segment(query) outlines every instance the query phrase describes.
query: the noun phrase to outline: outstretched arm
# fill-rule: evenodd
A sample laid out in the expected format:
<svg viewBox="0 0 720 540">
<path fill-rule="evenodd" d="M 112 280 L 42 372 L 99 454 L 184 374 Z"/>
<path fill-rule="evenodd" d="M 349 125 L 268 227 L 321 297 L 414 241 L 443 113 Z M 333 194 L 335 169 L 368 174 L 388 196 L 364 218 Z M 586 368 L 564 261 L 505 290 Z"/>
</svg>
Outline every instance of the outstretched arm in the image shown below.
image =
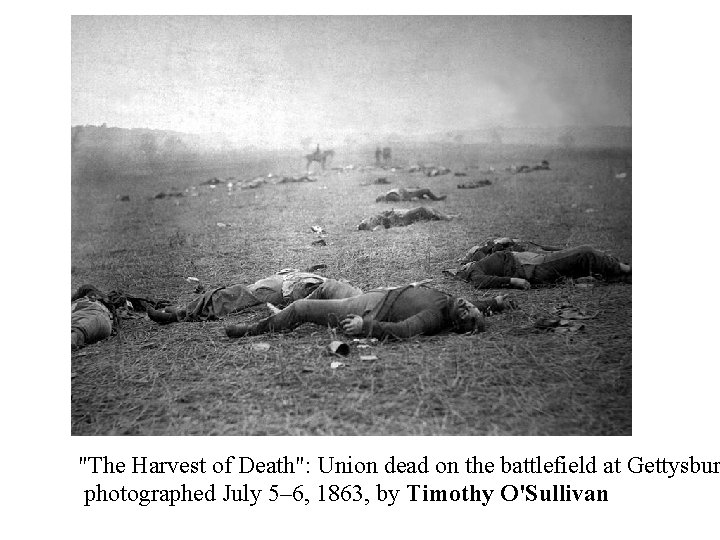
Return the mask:
<svg viewBox="0 0 720 540">
<path fill-rule="evenodd" d="M 499 313 L 508 310 L 517 308 L 517 302 L 506 295 L 500 295 L 493 298 L 484 298 L 476 300 L 472 302 L 482 313 Z"/>
<path fill-rule="evenodd" d="M 510 278 L 510 286 L 515 288 L 524 289 L 528 289 L 532 288 L 530 282 L 525 279 L 513 277 L 514 278 Z"/>
<path fill-rule="evenodd" d="M 482 272 L 479 268 L 474 268 L 466 279 L 477 288 L 485 289 L 486 288 L 505 288 L 509 287 L 523 289 L 530 289 L 530 283 L 526 280 L 522 278 L 489 275 Z"/>
<path fill-rule="evenodd" d="M 513 278 L 498 276 L 493 276 L 481 273 L 482 272 L 474 271 L 467 279 L 477 288 L 485 289 L 486 288 L 500 288 L 511 287 L 513 286 L 512 282 Z"/>
<path fill-rule="evenodd" d="M 387 337 L 403 339 L 423 334 L 427 335 L 434 334 L 446 329 L 447 324 L 438 310 L 427 309 L 400 322 L 387 322 L 377 321 L 368 315 L 362 318 L 356 315 L 348 318 L 341 322 L 344 332 L 351 335 L 364 335 L 381 339 Z"/>
</svg>

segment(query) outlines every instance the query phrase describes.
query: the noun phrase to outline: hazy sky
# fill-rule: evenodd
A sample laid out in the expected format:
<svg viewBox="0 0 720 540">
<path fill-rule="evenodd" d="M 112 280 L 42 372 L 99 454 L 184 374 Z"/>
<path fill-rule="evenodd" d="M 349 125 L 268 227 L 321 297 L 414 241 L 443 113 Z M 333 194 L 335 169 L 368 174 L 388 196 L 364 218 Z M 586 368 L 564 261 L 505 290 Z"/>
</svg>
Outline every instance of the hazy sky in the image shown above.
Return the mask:
<svg viewBox="0 0 720 540">
<path fill-rule="evenodd" d="M 229 17 L 150 17 L 72 17 L 72 125 L 85 124 L 166 129 L 197 133 L 220 132 L 237 142 L 296 145 L 305 136 L 324 142 L 338 141 L 352 133 L 376 135 L 391 133 L 409 134 L 500 126 L 554 126 L 631 125 L 631 17 L 579 17 L 416 17 L 394 16 L 364 17 Z"/>
</svg>

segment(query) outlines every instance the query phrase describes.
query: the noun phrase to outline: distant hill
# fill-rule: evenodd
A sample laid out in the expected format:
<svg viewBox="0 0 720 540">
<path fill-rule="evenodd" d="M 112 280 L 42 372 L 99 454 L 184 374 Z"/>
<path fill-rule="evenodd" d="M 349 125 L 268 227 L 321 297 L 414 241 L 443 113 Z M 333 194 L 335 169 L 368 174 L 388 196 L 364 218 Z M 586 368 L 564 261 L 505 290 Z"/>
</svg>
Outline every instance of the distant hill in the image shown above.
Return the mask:
<svg viewBox="0 0 720 540">
<path fill-rule="evenodd" d="M 118 158 L 131 163 L 149 163 L 157 159 L 171 158 L 175 159 L 208 154 L 229 153 L 261 153 L 274 150 L 249 146 L 237 146 L 222 134 L 199 135 L 174 131 L 142 128 L 123 128 L 85 125 L 71 127 L 71 146 L 74 159 L 101 154 Z M 361 146 L 383 144 L 395 145 L 425 143 L 516 145 L 532 145 L 556 147 L 632 148 L 632 127 L 606 127 L 580 127 L 516 128 L 503 127 L 469 130 L 456 130 L 417 135 L 409 133 L 373 136 L 369 134 L 346 135 L 344 145 Z M 303 151 L 290 142 L 285 151 Z"/>
<path fill-rule="evenodd" d="M 256 158 L 264 153 L 252 147 L 236 147 L 227 138 L 220 134 L 200 135 L 173 131 L 142 128 L 123 128 L 87 125 L 81 126 L 71 127 L 71 150 L 73 178 L 104 179 L 112 179 L 119 173 L 145 174 L 167 168 L 168 164 L 187 167 L 203 159 L 221 159 L 230 156 L 236 157 L 243 156 Z"/>
<path fill-rule="evenodd" d="M 422 138 L 428 142 L 453 142 L 463 144 L 508 144 L 523 145 L 592 147 L 607 148 L 628 148 L 632 146 L 632 127 L 601 126 L 599 127 L 568 127 L 524 128 L 520 127 L 510 128 L 501 127 L 475 130 L 456 130 L 443 133 L 434 133 Z"/>
<path fill-rule="evenodd" d="M 86 150 L 101 150 L 124 153 L 131 155 L 136 154 L 146 156 L 153 153 L 163 154 L 221 152 L 233 149 L 233 145 L 222 134 L 200 135 L 173 131 L 142 128 L 122 128 L 90 125 L 71 127 L 72 152 L 82 152 Z"/>
</svg>

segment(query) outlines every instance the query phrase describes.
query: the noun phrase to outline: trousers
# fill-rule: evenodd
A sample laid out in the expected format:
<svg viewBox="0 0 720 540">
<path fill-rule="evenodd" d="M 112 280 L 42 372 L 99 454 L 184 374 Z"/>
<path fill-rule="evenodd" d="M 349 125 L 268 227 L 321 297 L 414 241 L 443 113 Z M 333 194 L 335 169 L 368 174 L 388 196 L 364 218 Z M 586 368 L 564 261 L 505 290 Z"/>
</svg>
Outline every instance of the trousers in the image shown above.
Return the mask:
<svg viewBox="0 0 720 540">
<path fill-rule="evenodd" d="M 249 286 L 238 284 L 210 291 L 190 302 L 185 308 L 184 320 L 192 320 L 215 319 L 258 305 L 268 302 L 274 305 L 283 306 L 297 299 L 307 297 L 319 299 L 336 298 L 343 298 L 362 294 L 362 290 L 344 282 L 332 279 L 327 279 L 319 284 L 315 281 L 302 282 L 292 289 L 289 295 L 285 296 L 282 291 L 283 281 L 281 277 L 274 276 L 257 281 Z"/>
<path fill-rule="evenodd" d="M 112 331 L 112 319 L 109 310 L 100 302 L 86 298 L 82 298 L 72 303 L 71 309 L 71 347 L 78 348 L 105 339 L 111 335 Z"/>
<path fill-rule="evenodd" d="M 595 274 L 610 279 L 619 277 L 623 274 L 618 260 L 599 251 L 589 246 L 581 246 L 549 253 L 516 253 L 515 257 L 519 264 L 519 273 L 525 274 L 518 277 L 523 277 L 532 283 L 552 283 L 564 277 L 577 278 Z"/>
<path fill-rule="evenodd" d="M 302 299 L 295 302 L 278 313 L 260 321 L 251 328 L 251 334 L 257 334 L 270 332 L 291 330 L 303 323 L 312 323 L 324 326 L 338 327 L 341 321 L 350 315 L 362 315 L 374 309 L 379 303 L 383 301 L 386 295 L 386 291 L 372 291 L 358 296 L 341 299 Z"/>
</svg>

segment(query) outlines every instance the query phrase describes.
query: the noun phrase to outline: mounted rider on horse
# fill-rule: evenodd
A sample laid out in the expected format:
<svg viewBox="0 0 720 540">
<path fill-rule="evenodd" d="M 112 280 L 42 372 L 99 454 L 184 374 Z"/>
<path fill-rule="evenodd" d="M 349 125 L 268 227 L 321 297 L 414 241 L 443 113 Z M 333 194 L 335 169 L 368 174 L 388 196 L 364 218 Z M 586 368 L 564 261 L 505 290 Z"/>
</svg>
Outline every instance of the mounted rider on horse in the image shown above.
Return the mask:
<svg viewBox="0 0 720 540">
<path fill-rule="evenodd" d="M 316 162 L 320 163 L 324 172 L 327 159 L 334 157 L 334 152 L 332 149 L 321 152 L 319 144 L 317 144 L 316 149 L 313 153 L 305 155 L 305 158 L 307 162 L 307 170 L 309 171 L 310 166 L 312 162 Z"/>
</svg>

